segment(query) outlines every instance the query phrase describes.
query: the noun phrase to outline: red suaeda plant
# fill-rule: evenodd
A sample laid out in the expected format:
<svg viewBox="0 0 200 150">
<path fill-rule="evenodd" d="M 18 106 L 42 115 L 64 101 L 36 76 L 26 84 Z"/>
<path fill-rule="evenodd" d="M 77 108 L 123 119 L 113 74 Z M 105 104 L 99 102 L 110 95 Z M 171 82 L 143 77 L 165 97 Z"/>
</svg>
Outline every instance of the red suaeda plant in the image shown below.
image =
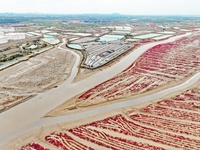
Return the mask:
<svg viewBox="0 0 200 150">
<path fill-rule="evenodd" d="M 200 137 L 200 132 L 199 130 L 200 126 L 197 124 L 193 124 L 191 123 L 172 120 L 167 119 L 157 116 L 155 116 L 148 114 L 134 113 L 136 114 L 132 114 L 129 116 L 133 121 L 148 125 L 161 129 L 167 131 L 171 131 L 171 132 L 195 136 Z"/>
<path fill-rule="evenodd" d="M 22 147 L 21 148 L 20 150 L 50 150 L 46 148 L 44 148 L 44 147 L 37 143 L 30 143 Z"/>
<path fill-rule="evenodd" d="M 52 134 L 45 137 L 45 139 L 48 143 L 52 144 L 57 147 L 62 149 L 63 150 L 93 150 L 92 148 L 81 143 L 75 140 L 71 137 L 65 133 L 52 133 Z"/>
<path fill-rule="evenodd" d="M 200 35 L 196 34 L 178 40 L 170 43 L 156 45 L 148 50 L 142 55 L 138 59 L 137 61 L 133 63 L 126 69 L 111 79 L 100 84 L 85 92 L 76 99 L 76 103 L 80 105 L 82 102 L 86 101 L 88 102 L 96 100 L 111 100 L 122 98 L 125 96 L 130 96 L 138 93 L 142 93 L 153 89 L 172 81 L 186 77 L 187 77 L 196 71 L 200 68 L 200 57 L 199 52 L 200 42 Z M 90 103 L 95 103 L 94 101 Z"/>
<path fill-rule="evenodd" d="M 152 146 L 145 144 L 147 143 L 143 143 L 137 144 L 139 143 L 121 137 L 120 134 L 122 134 L 133 137 L 140 138 L 170 146 L 178 148 L 192 148 L 198 150 L 200 146 L 199 144 L 200 140 L 197 140 L 175 134 L 174 134 L 148 127 L 145 125 L 141 125 L 132 121 L 128 120 L 120 114 L 115 116 L 106 118 L 106 119 L 98 121 L 85 125 L 80 126 L 69 130 L 69 132 L 70 132 L 79 137 L 83 139 L 99 145 L 102 146 L 113 149 L 121 149 L 120 145 L 124 147 L 124 149 L 137 148 L 138 144 L 142 148 L 149 148 L 153 146 L 151 145 Z M 111 135 L 105 132 L 108 130 L 119 133 L 119 135 L 117 136 Z M 131 147 L 131 145 L 133 146 L 135 147 Z M 146 146 L 148 147 L 144 147 L 144 145 Z"/>
<path fill-rule="evenodd" d="M 140 111 L 143 112 L 152 114 L 161 116 L 166 117 L 174 118 L 182 120 L 187 120 L 196 122 L 200 122 L 200 113 L 196 112 L 191 112 L 183 110 L 180 110 L 172 108 L 162 106 L 153 104 L 150 104 L 150 105 L 146 107 L 141 109 Z"/>
</svg>

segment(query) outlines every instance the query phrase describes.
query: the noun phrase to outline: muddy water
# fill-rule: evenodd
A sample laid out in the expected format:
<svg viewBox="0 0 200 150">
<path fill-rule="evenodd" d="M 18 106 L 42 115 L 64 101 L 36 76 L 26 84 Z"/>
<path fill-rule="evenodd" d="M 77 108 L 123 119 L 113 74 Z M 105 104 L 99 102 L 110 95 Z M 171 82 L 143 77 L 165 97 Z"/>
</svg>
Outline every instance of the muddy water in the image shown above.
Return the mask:
<svg viewBox="0 0 200 150">
<path fill-rule="evenodd" d="M 13 108 L 0 114 L 0 145 L 13 138 L 33 128 L 40 127 L 47 124 L 52 124 L 58 122 L 74 120 L 87 117 L 93 115 L 99 114 L 104 112 L 129 105 L 137 104 L 134 99 L 134 101 L 122 102 L 118 103 L 97 108 L 92 110 L 65 116 L 66 117 L 61 117 L 49 119 L 41 119 L 44 115 L 56 107 L 63 103 L 68 99 L 84 91 L 89 89 L 102 82 L 107 80 L 125 69 L 134 61 L 148 49 L 158 44 L 166 43 L 171 42 L 177 39 L 190 34 L 191 33 L 187 33 L 187 34 L 170 38 L 170 39 L 160 42 L 151 43 L 140 47 L 124 58 L 122 59 L 111 67 L 97 73 L 92 76 L 85 79 L 79 82 L 73 83 L 72 82 L 76 75 L 77 75 L 79 62 L 80 62 L 80 58 L 78 54 L 72 52 L 76 57 L 76 61 L 72 70 L 70 77 L 62 84 L 58 88 L 52 89 L 43 93 L 39 94 L 28 101 L 16 106 Z M 190 82 L 190 80 L 172 90 L 168 89 L 169 93 L 173 91 L 174 92 L 186 87 L 194 83 L 193 80 L 197 81 L 200 77 L 200 74 L 194 76 Z M 138 100 L 138 102 L 145 101 L 145 100 L 150 101 L 158 98 L 155 96 L 165 96 L 166 90 L 163 95 L 157 93 L 148 97 L 143 97 Z M 62 45 L 66 44 L 64 41 Z M 62 49 L 61 46 L 58 48 Z M 62 50 L 67 50 L 66 48 Z"/>
</svg>

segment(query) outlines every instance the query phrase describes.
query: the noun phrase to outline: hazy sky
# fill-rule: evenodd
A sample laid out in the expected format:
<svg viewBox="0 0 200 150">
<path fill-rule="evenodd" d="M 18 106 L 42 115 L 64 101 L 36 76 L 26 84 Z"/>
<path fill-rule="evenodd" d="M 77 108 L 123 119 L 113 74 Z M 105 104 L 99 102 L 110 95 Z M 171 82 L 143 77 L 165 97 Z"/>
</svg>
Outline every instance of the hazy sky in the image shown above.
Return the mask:
<svg viewBox="0 0 200 150">
<path fill-rule="evenodd" d="M 0 0 L 0 12 L 9 12 L 26 13 L 28 12 L 60 14 L 71 14 L 94 13 L 101 13 L 105 14 L 112 13 L 131 14 L 136 15 L 191 15 L 200 15 L 200 0 Z"/>
</svg>

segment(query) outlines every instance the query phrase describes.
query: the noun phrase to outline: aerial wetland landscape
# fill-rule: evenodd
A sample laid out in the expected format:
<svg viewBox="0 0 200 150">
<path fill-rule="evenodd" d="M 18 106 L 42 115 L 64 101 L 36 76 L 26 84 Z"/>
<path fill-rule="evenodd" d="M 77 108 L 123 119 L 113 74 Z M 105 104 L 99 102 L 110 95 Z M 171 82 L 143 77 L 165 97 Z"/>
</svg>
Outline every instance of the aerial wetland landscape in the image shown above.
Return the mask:
<svg viewBox="0 0 200 150">
<path fill-rule="evenodd" d="M 142 13 L 141 15 L 112 13 L 99 13 L 86 11 L 60 13 L 63 7 L 56 13 L 49 13 L 47 10 L 41 13 L 27 13 L 13 10 L 13 14 L 0 7 L 4 11 L 0 13 L 0 150 L 200 150 L 200 19 L 199 14 L 193 15 L 154 15 Z M 21 10 L 22 6 L 15 5 Z M 52 5 L 50 1 L 48 8 Z M 87 5 L 82 3 L 81 7 Z"/>
</svg>

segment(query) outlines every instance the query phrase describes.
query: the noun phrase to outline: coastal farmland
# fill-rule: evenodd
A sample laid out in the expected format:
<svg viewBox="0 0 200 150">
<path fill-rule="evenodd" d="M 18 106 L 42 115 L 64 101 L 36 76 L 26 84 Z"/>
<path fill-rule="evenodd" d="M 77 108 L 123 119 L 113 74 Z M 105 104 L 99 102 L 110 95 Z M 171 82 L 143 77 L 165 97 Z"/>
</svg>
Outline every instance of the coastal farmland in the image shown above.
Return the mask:
<svg viewBox="0 0 200 150">
<path fill-rule="evenodd" d="M 93 105 L 110 101 L 129 98 L 135 95 L 140 94 L 160 88 L 167 86 L 176 82 L 180 82 L 184 79 L 189 77 L 198 71 L 200 67 L 199 48 L 199 44 L 200 34 L 195 34 L 182 38 L 170 43 L 162 44 L 153 47 L 148 50 L 135 62 L 130 66 L 122 72 L 117 75 L 113 78 L 108 80 L 77 96 L 71 99 L 71 103 L 74 105 L 69 106 L 70 102 L 66 102 L 62 107 L 62 109 L 57 108 L 56 111 L 57 112 L 65 110 L 67 112 L 67 108 L 71 109 L 72 108 L 85 107 Z"/>
</svg>

